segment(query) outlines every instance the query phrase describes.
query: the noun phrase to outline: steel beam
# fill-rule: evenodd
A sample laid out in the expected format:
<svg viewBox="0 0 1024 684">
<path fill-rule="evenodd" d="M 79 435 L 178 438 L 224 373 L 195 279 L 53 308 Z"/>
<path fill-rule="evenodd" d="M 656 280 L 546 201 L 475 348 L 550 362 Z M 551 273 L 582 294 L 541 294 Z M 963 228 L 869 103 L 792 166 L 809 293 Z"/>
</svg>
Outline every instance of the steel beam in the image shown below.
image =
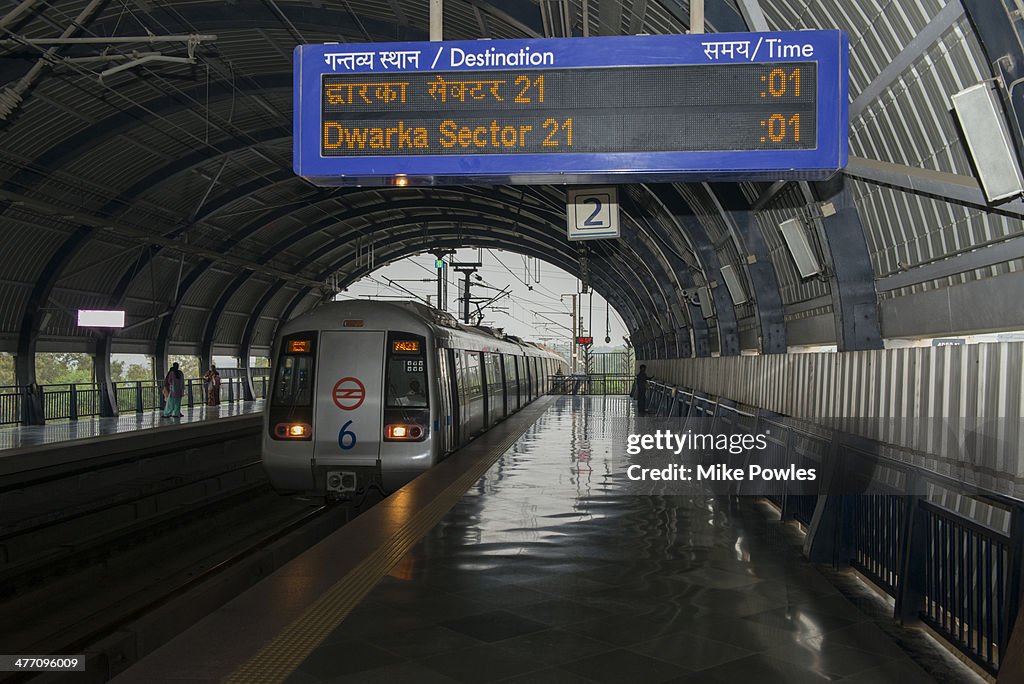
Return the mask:
<svg viewBox="0 0 1024 684">
<path fill-rule="evenodd" d="M 212 42 L 217 40 L 217 36 L 212 34 L 192 34 L 188 35 L 170 35 L 108 36 L 41 38 L 28 38 L 19 36 L 11 39 L 0 39 L 0 46 L 7 47 L 22 45 L 40 46 L 97 44 L 102 45 L 147 43 L 180 43 L 197 45 L 206 42 Z"/>
<path fill-rule="evenodd" d="M 964 15 L 964 7 L 959 0 L 949 0 L 949 2 L 930 19 L 928 24 L 920 31 L 914 37 L 857 96 L 850 106 L 849 115 L 851 121 L 859 117 L 868 106 L 883 92 L 889 87 L 947 31 Z M 991 0 L 986 0 L 986 6 L 992 5 Z"/>
<path fill-rule="evenodd" d="M 1016 237 L 986 246 L 974 245 L 962 253 L 946 255 L 942 258 L 924 264 L 913 266 L 904 271 L 887 276 L 876 281 L 876 291 L 885 292 L 942 278 L 1015 260 L 1024 258 L 1024 237 Z"/>
<path fill-rule="evenodd" d="M 766 18 L 760 5 L 759 0 L 737 0 L 738 8 L 745 24 L 750 31 L 761 32 L 769 32 L 769 27 Z"/>
<path fill-rule="evenodd" d="M 1005 214 L 1017 217 L 1024 217 L 1024 201 L 1015 200 L 996 205 L 989 205 L 982 189 L 977 180 L 971 177 L 851 156 L 844 172 L 847 176 L 882 185 L 891 186 L 908 193 L 930 196 L 936 200 L 974 207 L 992 212 Z"/>
</svg>

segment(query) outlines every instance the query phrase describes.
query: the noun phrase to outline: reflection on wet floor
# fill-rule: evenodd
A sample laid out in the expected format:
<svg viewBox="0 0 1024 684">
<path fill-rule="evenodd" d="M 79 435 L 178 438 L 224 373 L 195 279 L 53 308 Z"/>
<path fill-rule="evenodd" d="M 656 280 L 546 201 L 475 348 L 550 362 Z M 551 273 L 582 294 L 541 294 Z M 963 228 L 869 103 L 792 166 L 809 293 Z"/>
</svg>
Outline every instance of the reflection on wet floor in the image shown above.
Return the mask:
<svg viewBox="0 0 1024 684">
<path fill-rule="evenodd" d="M 872 620 L 852 605 L 822 574 L 802 558 L 798 529 L 780 523 L 765 505 L 752 498 L 622 495 L 612 473 L 612 417 L 618 431 L 632 407 L 625 397 L 565 397 L 557 401 L 289 678 L 288 683 L 341 682 L 703 682 L 713 683 L 896 682 L 907 684 L 938 681 L 919 667 Z"/>
<path fill-rule="evenodd" d="M 164 418 L 161 411 L 131 412 L 115 417 L 87 417 L 76 420 L 53 421 L 41 426 L 21 426 L 0 428 L 0 450 L 37 446 L 134 432 L 148 429 L 196 423 L 236 416 L 262 413 L 265 402 L 261 399 L 249 402 L 224 403 L 215 407 L 202 406 L 182 407 L 182 418 Z"/>
</svg>

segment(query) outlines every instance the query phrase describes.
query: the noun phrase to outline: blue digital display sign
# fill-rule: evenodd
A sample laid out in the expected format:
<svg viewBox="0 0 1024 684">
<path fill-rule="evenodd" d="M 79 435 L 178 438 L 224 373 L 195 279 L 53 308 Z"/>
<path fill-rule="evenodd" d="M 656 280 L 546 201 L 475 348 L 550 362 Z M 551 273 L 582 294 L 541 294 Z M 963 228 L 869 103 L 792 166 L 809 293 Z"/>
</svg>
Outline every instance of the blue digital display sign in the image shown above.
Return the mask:
<svg viewBox="0 0 1024 684">
<path fill-rule="evenodd" d="M 826 179 L 846 165 L 848 150 L 848 38 L 840 31 L 790 32 L 417 43 L 301 45 L 294 52 L 294 167 L 297 174 L 319 185 L 409 185 L 485 183 L 575 183 L 695 180 Z"/>
</svg>

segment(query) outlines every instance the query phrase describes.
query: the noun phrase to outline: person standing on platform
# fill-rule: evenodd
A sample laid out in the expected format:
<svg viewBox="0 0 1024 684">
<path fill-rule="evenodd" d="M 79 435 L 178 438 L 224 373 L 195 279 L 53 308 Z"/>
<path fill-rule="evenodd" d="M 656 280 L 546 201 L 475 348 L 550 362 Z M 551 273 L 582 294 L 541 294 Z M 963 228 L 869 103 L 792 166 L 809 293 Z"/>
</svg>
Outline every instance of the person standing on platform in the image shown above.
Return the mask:
<svg viewBox="0 0 1024 684">
<path fill-rule="evenodd" d="M 637 405 L 638 415 L 644 415 L 647 413 L 647 399 L 646 395 L 648 378 L 645 365 L 640 365 L 638 374 L 636 375 L 634 389 Z"/>
<path fill-rule="evenodd" d="M 179 368 L 179 364 L 175 362 L 165 378 L 163 389 L 166 403 L 163 417 L 182 417 L 181 408 L 181 402 L 184 392 L 184 376 L 182 372 Z"/>
<path fill-rule="evenodd" d="M 210 368 L 204 376 L 207 388 L 207 406 L 218 406 L 220 402 L 220 388 L 221 382 L 220 375 L 215 366 L 212 362 Z"/>
</svg>

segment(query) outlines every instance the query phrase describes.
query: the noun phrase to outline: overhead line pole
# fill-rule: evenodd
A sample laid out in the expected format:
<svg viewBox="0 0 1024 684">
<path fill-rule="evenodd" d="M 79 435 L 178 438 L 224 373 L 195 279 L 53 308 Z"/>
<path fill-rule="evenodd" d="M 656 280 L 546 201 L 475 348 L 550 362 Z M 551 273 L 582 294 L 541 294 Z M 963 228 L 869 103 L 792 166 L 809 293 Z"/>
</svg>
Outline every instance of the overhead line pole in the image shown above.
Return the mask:
<svg viewBox="0 0 1024 684">
<path fill-rule="evenodd" d="M 572 338 L 570 343 L 571 355 L 571 364 L 572 372 L 575 373 L 577 369 L 577 340 L 578 336 L 577 293 L 562 294 L 560 299 L 564 297 L 572 297 Z"/>
<path fill-rule="evenodd" d="M 429 25 L 429 40 L 435 42 L 443 40 L 443 0 L 430 0 Z"/>
<path fill-rule="evenodd" d="M 690 0 L 690 34 L 703 34 L 705 23 L 705 5 L 704 0 Z"/>
</svg>

